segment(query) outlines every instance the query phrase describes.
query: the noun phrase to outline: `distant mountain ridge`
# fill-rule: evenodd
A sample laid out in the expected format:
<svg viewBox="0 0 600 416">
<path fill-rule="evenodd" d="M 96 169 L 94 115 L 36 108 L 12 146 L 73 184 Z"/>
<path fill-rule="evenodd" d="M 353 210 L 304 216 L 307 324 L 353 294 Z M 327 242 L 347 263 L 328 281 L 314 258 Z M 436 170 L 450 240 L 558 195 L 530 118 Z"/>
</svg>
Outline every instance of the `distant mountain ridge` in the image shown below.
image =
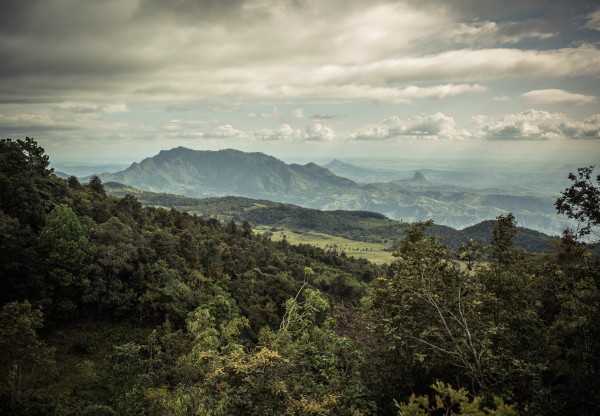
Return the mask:
<svg viewBox="0 0 600 416">
<path fill-rule="evenodd" d="M 294 199 L 308 192 L 323 191 L 357 187 L 356 183 L 348 179 L 337 176 L 327 169 L 310 162 L 305 165 L 287 164 L 277 158 L 261 153 L 247 153 L 232 149 L 213 151 L 199 151 L 179 147 L 169 150 L 161 151 L 158 155 L 133 164 L 123 172 L 99 175 L 103 181 L 115 181 L 150 191 L 175 193 L 195 197 L 220 196 L 230 195 L 265 198 L 277 195 Z"/>
</svg>

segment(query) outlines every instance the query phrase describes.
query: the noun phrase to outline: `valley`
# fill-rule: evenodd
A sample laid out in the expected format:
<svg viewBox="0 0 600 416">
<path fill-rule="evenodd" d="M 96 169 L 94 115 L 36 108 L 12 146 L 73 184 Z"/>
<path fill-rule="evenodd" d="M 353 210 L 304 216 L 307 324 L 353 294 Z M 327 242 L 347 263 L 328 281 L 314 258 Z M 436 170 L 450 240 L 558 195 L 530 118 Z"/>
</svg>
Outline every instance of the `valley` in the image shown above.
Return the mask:
<svg viewBox="0 0 600 416">
<path fill-rule="evenodd" d="M 323 249 L 326 244 L 362 248 L 368 248 L 368 253 L 363 250 L 356 250 L 356 256 L 369 259 L 377 258 L 377 263 L 390 258 L 381 254 L 371 255 L 371 251 L 377 253 L 384 249 L 391 253 L 395 242 L 404 235 L 410 224 L 402 221 L 392 220 L 379 213 L 364 211 L 324 211 L 288 204 L 238 197 L 206 198 L 193 198 L 176 195 L 143 191 L 135 188 L 108 181 L 104 185 L 108 194 L 118 197 L 123 197 L 128 194 L 135 196 L 143 205 L 175 209 L 208 218 L 214 218 L 224 223 L 233 221 L 239 224 L 249 222 L 254 229 L 273 232 L 275 239 L 281 238 L 282 229 L 291 242 L 315 244 Z M 455 249 L 464 242 L 473 239 L 483 245 L 488 244 L 494 221 L 488 220 L 460 230 L 434 223 L 429 229 L 430 234 L 435 235 L 451 249 Z M 541 252 L 551 250 L 553 242 L 558 240 L 535 230 L 519 227 L 515 240 L 515 246 L 531 252 Z"/>
</svg>

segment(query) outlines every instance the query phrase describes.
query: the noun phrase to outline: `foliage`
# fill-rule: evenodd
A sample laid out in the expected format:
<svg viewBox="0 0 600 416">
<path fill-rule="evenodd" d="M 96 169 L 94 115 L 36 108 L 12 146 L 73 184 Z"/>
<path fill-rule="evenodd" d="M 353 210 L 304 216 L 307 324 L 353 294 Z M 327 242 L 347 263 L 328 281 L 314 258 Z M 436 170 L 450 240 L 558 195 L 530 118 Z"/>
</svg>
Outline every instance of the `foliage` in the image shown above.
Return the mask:
<svg viewBox="0 0 600 416">
<path fill-rule="evenodd" d="M 40 309 L 33 309 L 28 301 L 21 303 L 14 301 L 4 305 L 0 313 L 0 393 L 8 398 L 8 402 L 0 404 L 0 410 L 12 412 L 20 408 L 31 399 L 31 389 L 37 385 L 43 380 L 53 375 L 55 363 L 53 357 L 54 352 L 52 348 L 47 347 L 44 342 L 39 339 L 37 331 L 42 327 L 43 315 Z"/>
<path fill-rule="evenodd" d="M 450 378 L 455 378 L 475 386 L 478 390 L 486 388 L 494 376 L 490 361 L 493 359 L 492 338 L 499 330 L 498 325 L 487 320 L 483 311 L 489 297 L 481 283 L 452 263 L 446 260 L 449 256 L 448 250 L 434 238 L 425 236 L 425 230 L 429 223 L 416 223 L 408 231 L 397 252 L 398 261 L 393 266 L 393 276 L 380 278 L 374 281 L 372 294 L 369 303 L 374 333 L 384 334 L 386 342 L 382 343 L 383 351 L 394 351 L 393 360 L 402 360 L 401 368 L 408 372 L 418 371 L 435 374 L 442 370 Z M 394 384 L 407 383 L 397 379 Z M 393 365 L 387 361 L 383 365 Z"/>
<path fill-rule="evenodd" d="M 557 211 L 568 216 L 578 221 L 579 225 L 577 233 L 580 238 L 590 234 L 599 235 L 596 227 L 600 225 L 600 174 L 595 177 L 595 184 L 592 175 L 595 166 L 590 166 L 577 169 L 577 174 L 571 173 L 567 177 L 573 182 L 570 187 L 565 189 L 557 200 L 555 204 Z"/>
<path fill-rule="evenodd" d="M 44 154 L 44 149 L 38 146 L 34 139 L 28 137 L 24 140 L 0 139 L 0 209 L 5 213 L 18 219 L 22 224 L 27 225 L 35 229 L 39 229 L 43 223 L 44 212 L 48 206 L 43 196 L 48 192 L 47 180 L 51 170 L 47 169 L 49 162 L 48 156 Z"/>
<path fill-rule="evenodd" d="M 599 345 L 597 289 L 597 260 L 574 267 L 576 258 L 551 266 L 544 261 L 513 249 L 510 244 L 516 225 L 513 218 L 500 216 L 488 250 L 496 261 L 489 263 L 479 263 L 464 271 L 450 261 L 451 255 L 444 246 L 423 232 L 428 224 L 414 224 L 397 250 L 398 261 L 392 265 L 391 273 L 373 281 L 373 290 L 366 304 L 366 319 L 373 335 L 380 337 L 380 342 L 372 347 L 376 390 L 380 392 L 380 406 L 411 391 L 425 392 L 428 381 L 434 378 L 457 383 L 482 396 L 484 404 L 490 405 L 493 396 L 519 403 L 519 408 L 528 413 L 560 413 L 566 403 L 576 406 L 562 391 L 566 388 L 572 392 L 560 375 L 565 370 L 579 384 L 597 368 L 597 356 L 590 352 Z M 559 283 L 564 273 L 570 273 L 573 284 L 568 288 Z M 592 258 L 589 252 L 568 250 L 581 260 Z M 575 373 L 565 369 L 571 366 L 580 367 Z M 576 308 L 578 318 L 574 318 L 572 306 Z M 565 322 L 581 322 L 580 327 Z M 567 331 L 558 335 L 557 327 Z M 562 403 L 554 398 L 560 393 Z"/>
<path fill-rule="evenodd" d="M 94 247 L 90 242 L 86 232 L 73 211 L 69 206 L 61 204 L 55 207 L 47 217 L 45 226 L 41 231 L 39 239 L 40 251 L 44 256 L 51 279 L 64 286 L 74 285 L 85 286 L 89 284 L 88 276 L 91 260 L 94 253 Z"/>
<path fill-rule="evenodd" d="M 441 414 L 448 415 L 497 416 L 516 416 L 518 413 L 514 406 L 504 404 L 503 399 L 495 398 L 495 408 L 484 407 L 482 397 L 478 396 L 470 398 L 468 393 L 463 387 L 457 390 L 453 389 L 451 385 L 438 381 L 431 386 L 435 393 L 431 401 L 428 396 L 419 396 L 411 395 L 407 403 L 396 404 L 398 411 L 398 416 L 424 416 Z"/>
<path fill-rule="evenodd" d="M 357 369 L 359 353 L 348 340 L 335 334 L 332 320 L 318 316 L 328 309 L 328 303 L 318 291 L 307 289 L 302 302 L 296 297 L 286 302 L 286 315 L 279 330 L 263 329 L 257 346 L 249 346 L 243 342 L 242 332 L 248 325 L 247 320 L 236 316 L 230 300 L 221 299 L 229 312 L 217 315 L 208 307 L 199 307 L 188 319 L 189 349 L 178 360 L 179 364 L 173 390 L 164 385 L 146 389 L 146 396 L 160 414 L 247 414 L 252 415 L 275 414 L 355 414 L 360 411 L 367 412 L 373 409 L 367 398 L 369 393 L 361 383 Z"/>
<path fill-rule="evenodd" d="M 506 265 L 511 263 L 512 257 L 512 250 L 514 239 L 517 233 L 516 221 L 513 215 L 510 213 L 507 215 L 498 217 L 492 231 L 492 238 L 490 244 L 492 258 L 501 265 Z"/>
</svg>

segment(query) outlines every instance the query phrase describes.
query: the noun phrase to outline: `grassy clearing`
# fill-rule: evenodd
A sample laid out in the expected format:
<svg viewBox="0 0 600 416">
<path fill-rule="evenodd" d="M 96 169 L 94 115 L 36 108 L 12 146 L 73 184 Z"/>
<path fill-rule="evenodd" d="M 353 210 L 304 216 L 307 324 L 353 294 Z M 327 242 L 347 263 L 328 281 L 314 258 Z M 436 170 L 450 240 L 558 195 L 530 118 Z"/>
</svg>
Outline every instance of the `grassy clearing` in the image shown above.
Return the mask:
<svg viewBox="0 0 600 416">
<path fill-rule="evenodd" d="M 284 236 L 290 244 L 308 244 L 328 250 L 344 251 L 348 257 L 364 258 L 376 264 L 391 263 L 394 259 L 391 251 L 383 251 L 390 248 L 389 244 L 361 242 L 330 235 L 313 231 L 297 231 L 278 227 L 278 231 L 273 232 L 272 241 L 280 241 Z M 262 234 L 271 231 L 271 227 L 260 226 L 255 228 L 255 232 Z"/>
</svg>

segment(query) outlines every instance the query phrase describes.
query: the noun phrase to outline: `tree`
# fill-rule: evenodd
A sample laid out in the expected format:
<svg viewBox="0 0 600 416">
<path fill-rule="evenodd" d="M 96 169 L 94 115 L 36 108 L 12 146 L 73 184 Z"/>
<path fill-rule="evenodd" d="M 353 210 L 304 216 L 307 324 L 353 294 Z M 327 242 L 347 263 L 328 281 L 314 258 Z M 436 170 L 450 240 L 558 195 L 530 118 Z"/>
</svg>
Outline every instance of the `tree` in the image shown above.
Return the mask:
<svg viewBox="0 0 600 416">
<path fill-rule="evenodd" d="M 449 260 L 451 253 L 435 238 L 424 234 L 431 222 L 413 224 L 408 230 L 395 255 L 399 259 L 392 265 L 393 275 L 373 280 L 373 290 L 367 302 L 367 310 L 372 332 L 379 339 L 377 347 L 379 362 L 375 370 L 381 378 L 381 391 L 385 394 L 382 405 L 410 389 L 424 389 L 432 377 L 452 379 L 471 386 L 476 391 L 486 390 L 493 380 L 493 367 L 490 361 L 493 354 L 491 340 L 498 328 L 483 313 L 489 298 L 481 283 Z"/>
<path fill-rule="evenodd" d="M 83 188 L 79 180 L 76 176 L 72 175 L 67 179 L 67 182 L 70 188 L 73 189 L 78 190 L 82 190 Z"/>
<path fill-rule="evenodd" d="M 92 257 L 95 251 L 95 246 L 90 242 L 85 230 L 70 207 L 66 205 L 57 205 L 50 213 L 39 237 L 40 250 L 45 256 L 45 260 L 51 279 L 63 286 L 68 286 L 72 284 L 80 286 L 85 286 L 89 284 L 88 275 L 90 271 Z"/>
<path fill-rule="evenodd" d="M 562 196 L 557 199 L 555 206 L 558 212 L 578 221 L 579 225 L 577 232 L 578 237 L 584 237 L 590 234 L 600 237 L 600 234 L 595 227 L 600 226 L 600 175 L 597 175 L 595 179 L 596 185 L 591 177 L 595 166 L 578 168 L 577 174 L 569 173 L 568 178 L 573 182 L 571 186 L 562 192 Z"/>
<path fill-rule="evenodd" d="M 24 393 L 34 385 L 36 380 L 41 381 L 46 376 L 54 371 L 54 350 L 48 347 L 38 338 L 37 331 L 42 327 L 43 315 L 40 309 L 33 309 L 28 300 L 21 303 L 14 301 L 3 306 L 0 315 L 0 391 L 7 393 L 13 402 L 12 407 L 16 406 L 16 402 L 22 402 Z M 1 410 L 4 405 L 0 405 Z"/>
<path fill-rule="evenodd" d="M 48 156 L 44 155 L 44 150 L 32 138 L 26 138 L 26 141 L 6 139 L 0 140 L 0 209 L 9 215 L 19 219 L 22 224 L 30 226 L 37 231 L 42 226 L 47 206 L 48 197 L 47 192 L 49 175 L 53 171 L 47 168 L 49 163 Z"/>
<path fill-rule="evenodd" d="M 517 233 L 516 221 L 512 213 L 510 213 L 505 216 L 501 215 L 497 217 L 492 232 L 492 237 L 490 242 L 490 246 L 492 257 L 496 260 L 499 265 L 504 266 L 509 264 L 513 258 L 513 250 L 512 250 L 514 238 Z"/>
<path fill-rule="evenodd" d="M 251 344 L 243 337 L 249 326 L 248 319 L 241 317 L 233 300 L 224 293 L 218 294 L 187 316 L 187 350 L 176 359 L 177 365 L 176 377 L 169 386 L 161 385 L 145 389 L 145 395 L 158 414 L 243 414 L 252 415 L 291 414 L 313 415 L 330 414 L 346 415 L 370 413 L 373 407 L 359 372 L 360 354 L 349 340 L 335 333 L 335 320 L 328 316 L 329 304 L 321 293 L 312 289 L 301 289 L 295 297 L 287 300 L 285 317 L 279 330 L 275 331 L 265 328 L 261 331 L 257 345 Z"/>
<path fill-rule="evenodd" d="M 96 175 L 95 175 L 90 178 L 88 185 L 89 189 L 98 194 L 103 196 L 107 194 L 106 193 L 104 187 L 100 178 Z"/>
<path fill-rule="evenodd" d="M 27 297 L 37 300 L 44 292 L 42 283 L 37 272 L 38 265 L 36 248 L 36 236 L 29 227 L 23 227 L 18 219 L 5 214 L 0 209 L 0 305 L 8 301 Z"/>
</svg>

